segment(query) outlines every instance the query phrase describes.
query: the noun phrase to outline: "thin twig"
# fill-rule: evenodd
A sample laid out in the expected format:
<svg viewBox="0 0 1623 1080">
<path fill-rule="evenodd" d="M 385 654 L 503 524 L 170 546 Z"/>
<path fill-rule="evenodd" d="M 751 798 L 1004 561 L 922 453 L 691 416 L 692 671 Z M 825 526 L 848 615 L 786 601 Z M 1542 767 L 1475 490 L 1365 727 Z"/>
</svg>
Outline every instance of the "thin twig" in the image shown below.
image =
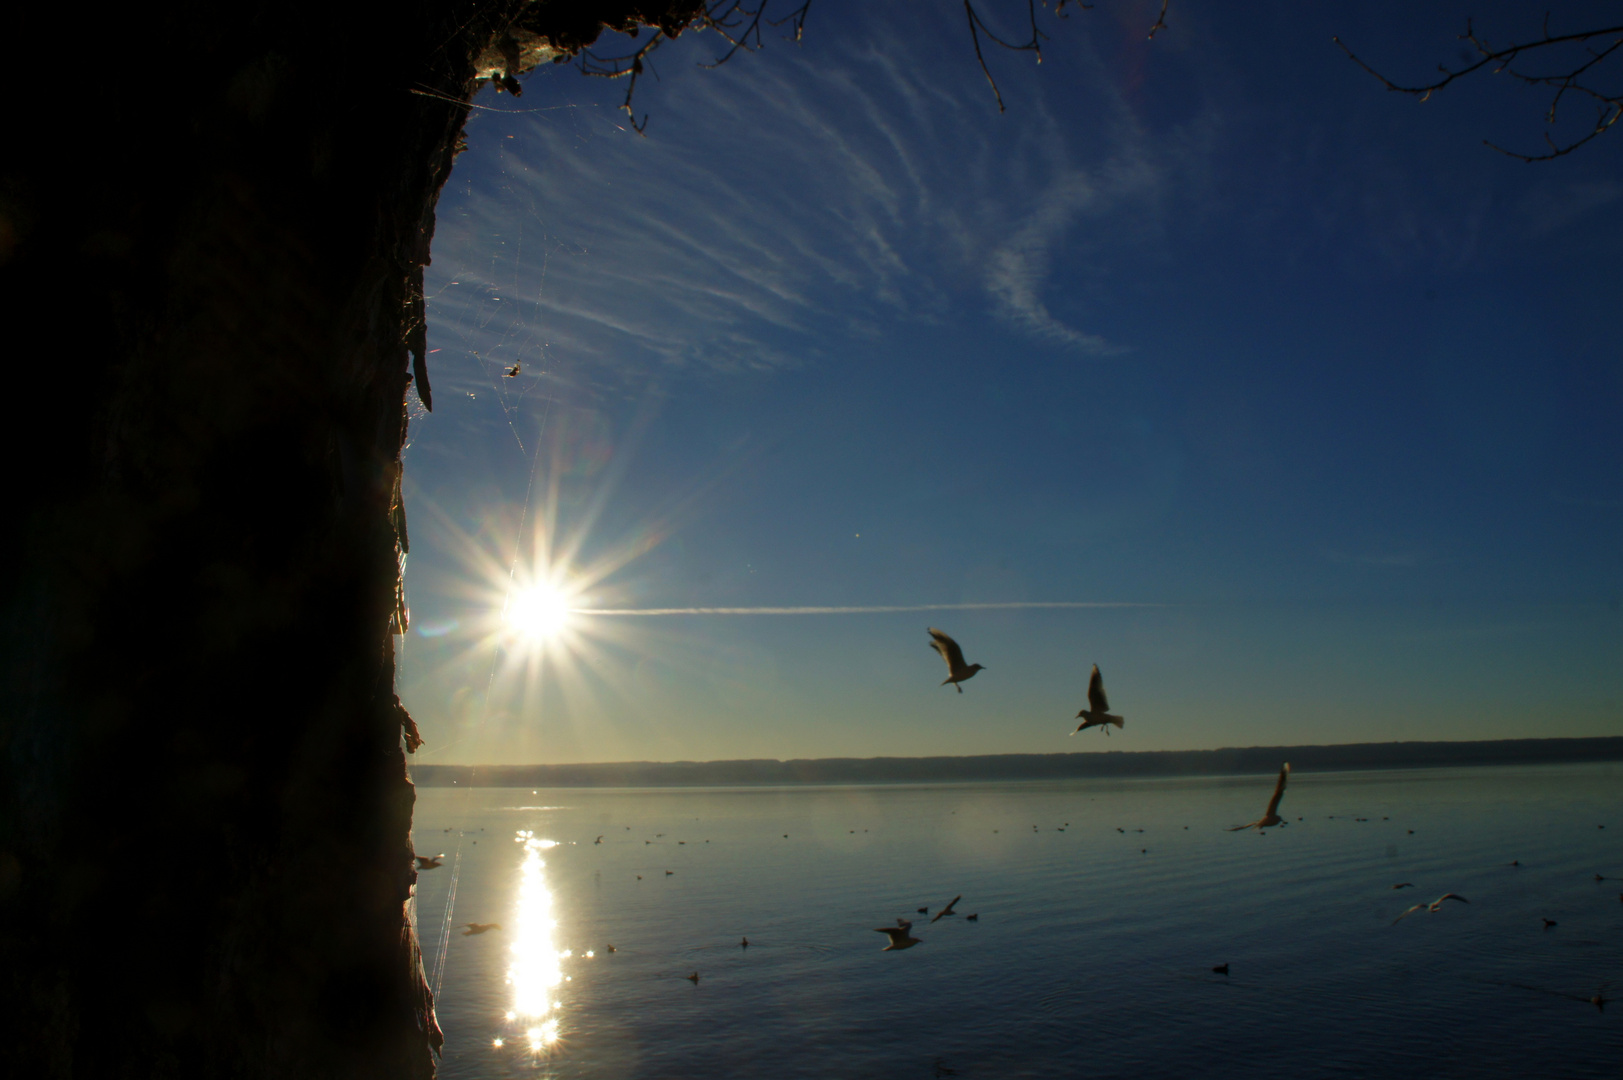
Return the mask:
<svg viewBox="0 0 1623 1080">
<path fill-rule="evenodd" d="M 801 41 L 805 23 L 812 0 L 805 0 L 798 9 L 781 19 L 768 21 L 771 26 L 776 27 L 789 23 L 793 28 L 793 37 L 789 39 L 797 43 Z"/>
<path fill-rule="evenodd" d="M 1546 14 L 1541 37 L 1495 49 L 1477 33 L 1469 19 L 1460 40 L 1468 41 L 1478 53 L 1478 60 L 1457 68 L 1438 65 L 1442 77 L 1428 84 L 1410 86 L 1400 85 L 1378 71 L 1353 52 L 1339 37 L 1333 39 L 1352 61 L 1379 80 L 1390 91 L 1407 94 L 1422 101 L 1456 81 L 1486 68 L 1493 74 L 1505 74 L 1525 85 L 1554 91 L 1544 115 L 1546 123 L 1555 124 L 1559 107 L 1570 91 L 1591 98 L 1597 106 L 1595 125 L 1584 136 L 1561 144 L 1548 133 L 1543 136 L 1548 152 L 1540 154 L 1528 154 L 1510 150 L 1484 139 L 1485 146 L 1524 162 L 1547 161 L 1570 153 L 1612 128 L 1623 118 L 1623 93 L 1609 94 L 1581 81 L 1623 46 L 1623 25 L 1551 35 Z M 1601 49 L 1585 49 L 1587 58 L 1564 71 L 1537 75 L 1516 69 L 1515 65 L 1523 56 L 1562 45 L 1583 43 L 1609 37 L 1614 39 Z"/>
<path fill-rule="evenodd" d="M 1169 0 L 1162 0 L 1162 2 L 1156 22 L 1150 29 L 1148 35 L 1149 39 L 1153 39 L 1158 31 L 1168 28 L 1165 19 Z"/>
<path fill-rule="evenodd" d="M 963 0 L 969 22 L 975 54 L 983 73 L 992 89 L 1000 113 L 1006 112 L 1006 108 L 997 85 L 987 66 L 980 46 L 977 28 L 978 18 L 969 0 Z"/>
</svg>

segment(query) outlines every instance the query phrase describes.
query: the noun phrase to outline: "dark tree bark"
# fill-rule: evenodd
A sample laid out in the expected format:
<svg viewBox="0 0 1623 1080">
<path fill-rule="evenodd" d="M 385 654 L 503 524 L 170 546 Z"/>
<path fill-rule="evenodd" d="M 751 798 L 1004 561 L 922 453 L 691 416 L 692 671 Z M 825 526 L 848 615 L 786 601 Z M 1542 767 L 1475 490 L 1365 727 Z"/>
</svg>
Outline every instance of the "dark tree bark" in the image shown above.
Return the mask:
<svg viewBox="0 0 1623 1080">
<path fill-rule="evenodd" d="M 11 137 L 0 163 L 0 307 L 7 332 L 6 521 L 0 565 L 0 1005 L 8 1073 L 21 1077 L 430 1076 L 437 1032 L 404 906 L 414 879 L 409 838 L 413 791 L 406 777 L 392 667 L 400 552 L 406 541 L 398 481 L 413 360 L 424 400 L 422 280 L 438 193 L 449 173 L 476 78 L 584 47 L 605 23 L 686 26 L 696 3 L 408 2 L 387 4 L 246 3 L 62 10 L 33 3 L 13 14 L 2 48 Z"/>
</svg>

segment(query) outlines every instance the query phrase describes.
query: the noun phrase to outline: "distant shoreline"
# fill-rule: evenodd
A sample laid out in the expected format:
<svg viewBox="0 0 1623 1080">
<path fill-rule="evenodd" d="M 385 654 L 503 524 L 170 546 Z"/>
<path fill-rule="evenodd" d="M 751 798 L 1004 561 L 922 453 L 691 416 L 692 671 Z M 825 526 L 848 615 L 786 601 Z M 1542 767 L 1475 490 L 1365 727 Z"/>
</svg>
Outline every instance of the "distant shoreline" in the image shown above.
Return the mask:
<svg viewBox="0 0 1623 1080">
<path fill-rule="evenodd" d="M 411 765 L 409 771 L 414 784 L 426 787 L 621 787 L 764 786 L 1062 779 L 1084 777 L 1141 777 L 1271 773 L 1287 760 L 1298 770 L 1325 771 L 1623 761 L 1623 736 L 1476 741 L 1400 742 L 1232 748 L 1182 751 L 1124 751 L 925 757 L 829 758 L 818 759 L 592 763 L 543 765 Z"/>
</svg>

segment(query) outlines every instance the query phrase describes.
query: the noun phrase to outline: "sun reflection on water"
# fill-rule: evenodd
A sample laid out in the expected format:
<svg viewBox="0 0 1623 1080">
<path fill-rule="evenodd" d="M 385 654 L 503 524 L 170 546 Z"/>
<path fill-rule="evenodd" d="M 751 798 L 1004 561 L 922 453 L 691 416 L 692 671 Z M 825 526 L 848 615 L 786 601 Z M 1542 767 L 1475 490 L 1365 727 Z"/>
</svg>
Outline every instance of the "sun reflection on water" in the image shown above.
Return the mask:
<svg viewBox="0 0 1623 1080">
<path fill-rule="evenodd" d="M 541 852 L 556 845 L 555 841 L 539 839 L 530 831 L 520 831 L 515 839 L 523 845 L 524 853 L 520 869 L 515 938 L 510 949 L 513 958 L 508 971 L 508 982 L 513 988 L 513 1006 L 505 1018 L 517 1024 L 532 1052 L 543 1052 L 559 1039 L 557 989 L 564 980 L 561 962 L 570 952 L 556 949 L 554 934 L 557 924 L 553 911 L 553 896 L 546 882 Z"/>
</svg>

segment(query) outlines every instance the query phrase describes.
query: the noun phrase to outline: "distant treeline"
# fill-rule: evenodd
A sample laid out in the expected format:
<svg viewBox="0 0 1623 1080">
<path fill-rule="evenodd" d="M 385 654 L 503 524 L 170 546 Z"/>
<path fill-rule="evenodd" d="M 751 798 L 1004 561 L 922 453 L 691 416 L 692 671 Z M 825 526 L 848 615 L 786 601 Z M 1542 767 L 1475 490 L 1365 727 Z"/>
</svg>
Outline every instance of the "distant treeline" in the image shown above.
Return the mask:
<svg viewBox="0 0 1623 1080">
<path fill-rule="evenodd" d="M 1439 742 L 1399 742 L 1309 746 L 1252 747 L 1181 751 L 1127 751 L 923 757 L 833 758 L 781 761 L 769 759 L 698 762 L 636 762 L 542 765 L 414 765 L 410 771 L 415 784 L 426 786 L 549 787 L 639 787 L 887 783 L 1053 779 L 1079 777 L 1130 777 L 1270 773 L 1288 760 L 1296 770 L 1321 771 L 1463 766 L 1541 764 L 1623 760 L 1623 737 Z"/>
</svg>

